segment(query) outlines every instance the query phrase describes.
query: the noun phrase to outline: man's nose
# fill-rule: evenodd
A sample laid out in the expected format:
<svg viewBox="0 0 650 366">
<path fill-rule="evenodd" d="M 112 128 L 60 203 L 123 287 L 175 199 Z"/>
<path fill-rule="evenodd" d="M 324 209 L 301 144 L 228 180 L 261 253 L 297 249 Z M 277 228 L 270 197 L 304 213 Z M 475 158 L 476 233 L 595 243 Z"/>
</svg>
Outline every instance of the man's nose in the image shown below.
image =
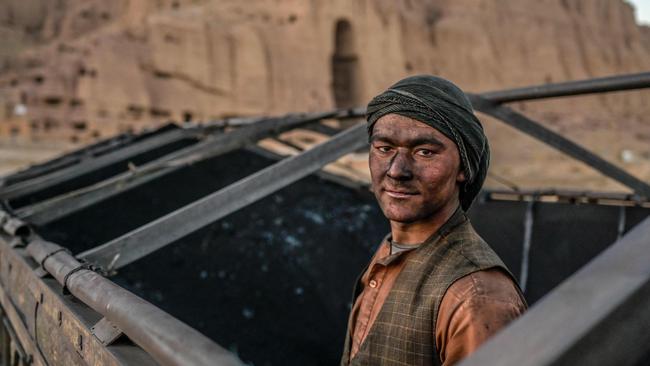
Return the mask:
<svg viewBox="0 0 650 366">
<path fill-rule="evenodd" d="M 402 152 L 398 151 L 394 156 L 390 163 L 389 170 L 388 168 L 387 174 L 389 177 L 398 180 L 407 180 L 412 178 L 412 166 L 411 161 L 407 153 Z"/>
</svg>

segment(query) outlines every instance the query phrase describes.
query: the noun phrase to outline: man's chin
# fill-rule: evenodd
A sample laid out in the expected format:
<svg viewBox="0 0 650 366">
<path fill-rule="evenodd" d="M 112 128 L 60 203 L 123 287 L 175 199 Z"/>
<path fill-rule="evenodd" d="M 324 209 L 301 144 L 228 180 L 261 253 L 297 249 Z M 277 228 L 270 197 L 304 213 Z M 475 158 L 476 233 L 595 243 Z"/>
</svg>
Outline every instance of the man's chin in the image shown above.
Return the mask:
<svg viewBox="0 0 650 366">
<path fill-rule="evenodd" d="M 403 213 L 389 212 L 385 212 L 384 214 L 389 221 L 405 224 L 410 224 L 420 220 L 421 218 L 417 216 L 412 215 L 412 213 Z"/>
<path fill-rule="evenodd" d="M 385 217 L 392 222 L 406 224 L 410 224 L 418 222 L 424 222 L 432 220 L 440 213 L 440 209 L 423 209 L 423 207 L 411 205 L 409 207 L 391 206 L 386 205 L 389 207 L 381 207 Z"/>
</svg>

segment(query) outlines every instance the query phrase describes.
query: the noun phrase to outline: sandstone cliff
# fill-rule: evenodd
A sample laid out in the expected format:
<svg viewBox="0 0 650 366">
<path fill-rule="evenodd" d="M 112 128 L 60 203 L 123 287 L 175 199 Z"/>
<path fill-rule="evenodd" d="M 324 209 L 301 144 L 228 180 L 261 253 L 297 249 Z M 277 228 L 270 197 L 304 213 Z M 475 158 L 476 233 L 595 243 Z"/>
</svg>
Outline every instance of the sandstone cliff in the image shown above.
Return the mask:
<svg viewBox="0 0 650 366">
<path fill-rule="evenodd" d="M 404 75 L 433 72 L 454 81 L 468 91 L 481 91 L 650 70 L 650 30 L 635 24 L 632 7 L 621 0 L 417 0 L 391 1 L 369 0 L 250 0 L 8 0 L 0 4 L 0 33 L 4 40 L 0 52 L 0 134 L 22 134 L 36 138 L 69 138 L 83 141 L 130 129 L 138 129 L 168 120 L 203 120 L 233 115 L 270 114 L 364 105 L 370 97 Z M 650 93 L 646 91 L 516 104 L 517 108 L 577 140 L 582 140 L 611 159 L 617 159 L 623 145 L 609 143 L 613 138 L 626 141 L 644 161 L 650 159 Z M 495 149 L 496 171 L 526 180 L 528 172 L 508 172 L 521 158 L 538 159 L 555 155 L 496 123 L 485 123 L 494 145 L 509 144 L 508 148 Z M 637 174 L 650 180 L 650 167 L 630 167 Z M 558 172 L 558 178 L 582 168 L 572 165 Z"/>
</svg>

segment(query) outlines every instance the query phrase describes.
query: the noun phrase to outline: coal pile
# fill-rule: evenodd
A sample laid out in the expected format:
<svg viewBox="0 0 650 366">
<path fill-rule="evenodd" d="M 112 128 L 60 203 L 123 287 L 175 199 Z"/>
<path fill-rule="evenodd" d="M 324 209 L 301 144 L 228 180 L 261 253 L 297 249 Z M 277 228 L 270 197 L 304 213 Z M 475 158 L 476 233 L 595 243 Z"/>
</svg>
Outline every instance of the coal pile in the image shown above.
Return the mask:
<svg viewBox="0 0 650 366">
<path fill-rule="evenodd" d="M 309 176 L 268 197 L 120 270 L 113 280 L 195 328 L 240 356 L 244 361 L 259 365 L 337 365 L 341 353 L 350 305 L 353 282 L 389 228 L 370 192 L 364 189 L 351 189 L 316 176 Z M 273 163 L 272 159 L 244 150 L 239 150 L 192 166 L 44 227 L 43 235 L 50 240 L 66 244 L 75 254 L 107 241 Z"/>
</svg>

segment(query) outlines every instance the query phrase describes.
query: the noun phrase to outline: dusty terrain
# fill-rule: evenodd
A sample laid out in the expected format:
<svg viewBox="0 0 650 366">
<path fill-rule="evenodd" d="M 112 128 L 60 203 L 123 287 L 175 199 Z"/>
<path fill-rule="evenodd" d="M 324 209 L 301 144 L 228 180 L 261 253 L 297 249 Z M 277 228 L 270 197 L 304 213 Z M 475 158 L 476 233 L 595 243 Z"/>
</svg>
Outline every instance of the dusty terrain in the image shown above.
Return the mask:
<svg viewBox="0 0 650 366">
<path fill-rule="evenodd" d="M 32 164 L 48 160 L 55 157 L 71 148 L 70 144 L 66 142 L 52 142 L 44 143 L 42 142 L 18 141 L 5 138 L 0 140 L 0 176 L 6 175 Z"/>
</svg>

